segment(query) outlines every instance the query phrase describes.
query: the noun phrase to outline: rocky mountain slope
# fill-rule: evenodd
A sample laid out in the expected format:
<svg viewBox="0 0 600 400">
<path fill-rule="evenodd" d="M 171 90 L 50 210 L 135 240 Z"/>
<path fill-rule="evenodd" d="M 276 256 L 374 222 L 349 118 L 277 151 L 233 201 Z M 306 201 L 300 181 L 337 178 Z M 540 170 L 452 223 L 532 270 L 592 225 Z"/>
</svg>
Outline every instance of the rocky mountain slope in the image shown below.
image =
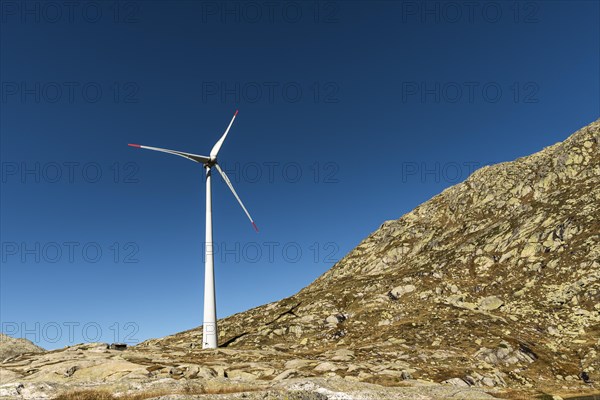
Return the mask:
<svg viewBox="0 0 600 400">
<path fill-rule="evenodd" d="M 18 355 L 25 353 L 39 353 L 45 351 L 44 349 L 34 344 L 30 341 L 25 339 L 19 338 L 14 338 L 10 336 L 0 333 L 0 361 Z"/>
<path fill-rule="evenodd" d="M 396 221 L 387 221 L 321 277 L 294 296 L 223 319 L 220 323 L 220 350 L 201 352 L 202 332 L 201 327 L 164 338 L 150 340 L 123 352 L 110 351 L 101 345 L 14 358 L 0 365 L 15 376 L 0 388 L 0 396 L 19 385 L 48 385 L 48 392 L 72 384 L 107 383 L 124 390 L 132 390 L 131 382 L 167 382 L 206 385 L 243 382 L 272 390 L 297 390 L 288 385 L 330 385 L 321 398 L 381 398 L 376 392 L 385 386 L 390 398 L 453 398 L 492 398 L 522 391 L 526 399 L 537 393 L 580 393 L 598 390 L 600 377 L 600 119 L 574 133 L 568 139 L 528 157 L 479 169 L 464 182 L 449 188 Z M 330 394 L 343 387 L 347 397 Z"/>
</svg>

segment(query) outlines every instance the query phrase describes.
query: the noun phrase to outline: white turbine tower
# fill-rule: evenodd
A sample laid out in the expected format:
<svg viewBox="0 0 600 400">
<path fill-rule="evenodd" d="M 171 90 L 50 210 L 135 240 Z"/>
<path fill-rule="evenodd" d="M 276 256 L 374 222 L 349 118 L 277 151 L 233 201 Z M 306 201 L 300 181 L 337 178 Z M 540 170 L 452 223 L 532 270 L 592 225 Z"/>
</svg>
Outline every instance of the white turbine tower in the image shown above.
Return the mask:
<svg viewBox="0 0 600 400">
<path fill-rule="evenodd" d="M 211 176 L 211 170 L 214 166 L 230 189 L 257 232 L 258 228 L 233 187 L 231 182 L 225 173 L 220 167 L 217 162 L 217 155 L 238 113 L 237 109 L 235 114 L 221 138 L 219 139 L 212 149 L 209 156 L 204 156 L 183 152 L 134 144 L 128 146 L 168 153 L 180 156 L 203 165 L 206 171 L 205 175 L 206 183 L 206 221 L 205 272 L 204 301 L 203 342 L 203 348 L 217 348 L 218 342 L 218 336 L 216 312 L 213 249 L 212 226 Z"/>
</svg>

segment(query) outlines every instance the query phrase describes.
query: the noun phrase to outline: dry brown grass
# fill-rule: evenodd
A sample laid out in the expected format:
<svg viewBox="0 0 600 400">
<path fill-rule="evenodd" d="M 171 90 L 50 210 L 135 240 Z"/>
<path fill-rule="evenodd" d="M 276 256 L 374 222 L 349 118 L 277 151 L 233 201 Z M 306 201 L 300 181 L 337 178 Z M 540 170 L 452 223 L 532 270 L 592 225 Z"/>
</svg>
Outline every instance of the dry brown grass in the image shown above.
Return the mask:
<svg viewBox="0 0 600 400">
<path fill-rule="evenodd" d="M 499 399 L 516 400 L 552 400 L 552 396 L 549 396 L 543 393 L 537 392 L 526 391 L 514 390 L 509 390 L 502 392 L 498 392 L 491 394 L 495 397 Z"/>
<path fill-rule="evenodd" d="M 193 387 L 189 386 L 179 390 L 152 390 L 118 396 L 113 395 L 109 391 L 100 389 L 76 390 L 63 393 L 54 398 L 53 400 L 144 400 L 162 396 L 180 394 L 194 395 L 211 394 L 225 394 L 255 391 L 261 390 L 261 388 L 242 385 L 230 385 L 219 387 Z"/>
<path fill-rule="evenodd" d="M 61 394 L 54 398 L 54 400 L 114 400 L 115 398 L 113 395 L 106 391 L 96 390 L 81 390 L 77 391 L 71 391 Z"/>
<path fill-rule="evenodd" d="M 499 399 L 514 400 L 552 400 L 554 395 L 538 391 L 510 390 L 500 392 L 496 392 L 491 395 Z M 566 400 L 572 399 L 577 400 L 575 399 L 595 400 L 595 398 L 600 399 L 600 393 L 594 392 L 593 390 L 588 392 L 588 391 L 573 393 L 556 393 Z"/>
<path fill-rule="evenodd" d="M 227 386 L 229 387 L 210 388 L 206 388 L 202 394 L 225 394 L 245 392 L 259 391 L 261 388 L 254 387 L 234 386 Z M 190 393 L 185 393 L 188 394 Z"/>
<path fill-rule="evenodd" d="M 509 390 L 509 391 L 493 393 L 493 396 L 500 399 L 515 400 L 552 400 L 554 395 L 546 393 L 537 391 L 536 392 L 528 391 L 513 390 Z M 576 400 L 578 399 L 593 400 L 596 398 L 600 399 L 600 394 L 596 394 L 589 392 L 584 393 L 578 392 L 580 393 L 572 394 L 558 393 L 563 399 L 567 400 L 571 399 Z"/>
<path fill-rule="evenodd" d="M 364 382 L 375 384 L 382 386 L 389 387 L 406 387 L 411 386 L 406 382 L 401 379 L 402 378 L 385 375 L 381 375 L 379 376 L 375 375 L 364 380 Z"/>
</svg>

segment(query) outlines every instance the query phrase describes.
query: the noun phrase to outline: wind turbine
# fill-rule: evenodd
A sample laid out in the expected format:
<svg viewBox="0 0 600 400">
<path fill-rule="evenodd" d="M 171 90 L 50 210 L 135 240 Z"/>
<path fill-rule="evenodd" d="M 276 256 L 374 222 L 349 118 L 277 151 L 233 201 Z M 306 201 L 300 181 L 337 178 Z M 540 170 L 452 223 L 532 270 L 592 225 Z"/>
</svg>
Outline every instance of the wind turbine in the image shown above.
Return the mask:
<svg viewBox="0 0 600 400">
<path fill-rule="evenodd" d="M 257 232 L 258 228 L 233 187 L 232 183 L 217 162 L 217 155 L 238 113 L 237 109 L 227 128 L 222 136 L 213 147 L 209 156 L 205 156 L 189 153 L 135 144 L 128 144 L 128 146 L 162 152 L 180 156 L 203 165 L 205 169 L 206 197 L 206 222 L 205 239 L 206 243 L 205 250 L 205 267 L 204 300 L 203 343 L 203 348 L 213 349 L 218 347 L 218 334 L 216 316 L 216 308 L 213 253 L 212 221 L 211 178 L 212 167 L 215 167 L 235 197 Z"/>
</svg>

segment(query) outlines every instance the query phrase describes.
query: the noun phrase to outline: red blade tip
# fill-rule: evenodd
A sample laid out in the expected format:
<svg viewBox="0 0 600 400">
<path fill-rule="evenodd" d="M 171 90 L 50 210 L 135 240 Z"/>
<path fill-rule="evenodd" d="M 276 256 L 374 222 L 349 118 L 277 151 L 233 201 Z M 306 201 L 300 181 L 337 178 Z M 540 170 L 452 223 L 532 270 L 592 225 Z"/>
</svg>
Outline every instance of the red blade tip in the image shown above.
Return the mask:
<svg viewBox="0 0 600 400">
<path fill-rule="evenodd" d="M 252 224 L 254 228 L 256 231 L 257 233 L 259 231 L 255 223 L 253 221 Z"/>
<path fill-rule="evenodd" d="M 138 144 L 128 144 L 128 146 L 133 147 L 139 148 L 142 146 Z"/>
<path fill-rule="evenodd" d="M 234 116 L 237 116 L 239 110 L 236 110 Z"/>
</svg>

